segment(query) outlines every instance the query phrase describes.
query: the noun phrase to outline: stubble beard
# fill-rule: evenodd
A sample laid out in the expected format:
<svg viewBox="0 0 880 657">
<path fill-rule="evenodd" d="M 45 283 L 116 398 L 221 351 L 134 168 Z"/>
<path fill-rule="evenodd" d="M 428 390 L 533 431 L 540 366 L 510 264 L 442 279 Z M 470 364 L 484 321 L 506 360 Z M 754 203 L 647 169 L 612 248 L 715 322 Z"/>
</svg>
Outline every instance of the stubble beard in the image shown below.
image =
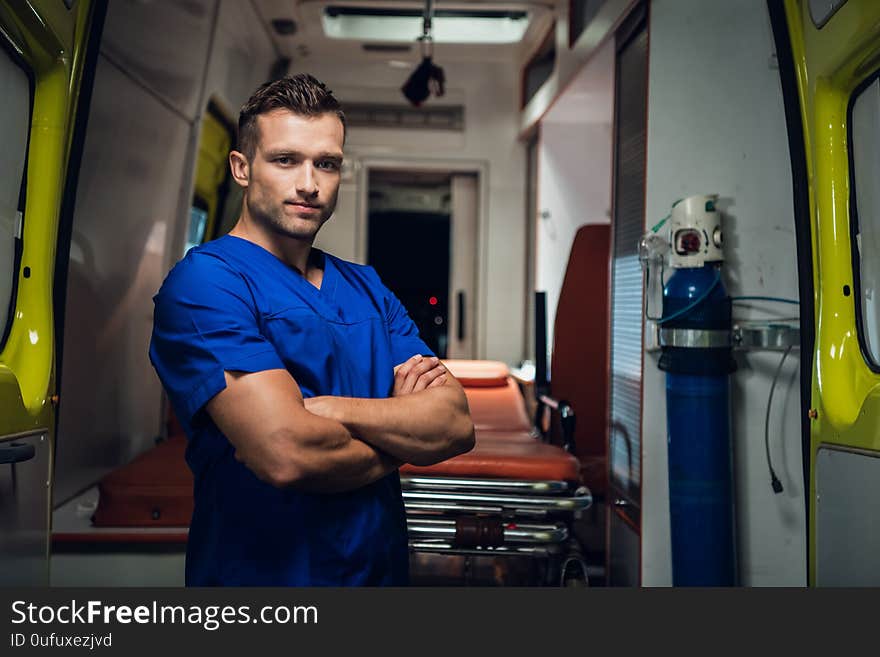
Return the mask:
<svg viewBox="0 0 880 657">
<path fill-rule="evenodd" d="M 335 207 L 335 198 L 333 203 L 323 206 L 319 216 L 314 218 L 303 218 L 289 215 L 285 211 L 285 206 L 262 202 L 262 199 L 254 199 L 248 198 L 247 203 L 248 211 L 253 220 L 272 232 L 282 236 L 312 243 L 321 227 L 331 216 Z"/>
</svg>

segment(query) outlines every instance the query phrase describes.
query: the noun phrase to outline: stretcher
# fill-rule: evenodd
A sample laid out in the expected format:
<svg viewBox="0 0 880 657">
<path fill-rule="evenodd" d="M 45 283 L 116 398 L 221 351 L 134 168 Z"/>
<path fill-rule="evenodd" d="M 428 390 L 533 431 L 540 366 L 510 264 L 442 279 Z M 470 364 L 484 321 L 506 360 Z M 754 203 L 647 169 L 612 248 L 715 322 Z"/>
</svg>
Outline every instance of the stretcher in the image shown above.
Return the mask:
<svg viewBox="0 0 880 657">
<path fill-rule="evenodd" d="M 578 577 L 586 584 L 586 568 L 571 529 L 572 521 L 592 504 L 591 492 L 582 484 L 581 465 L 577 458 L 562 447 L 543 442 L 541 433 L 534 429 L 526 409 L 524 396 L 504 363 L 489 361 L 447 360 L 443 363 L 464 387 L 475 428 L 476 444 L 472 451 L 431 466 L 404 465 L 400 472 L 412 551 L 474 556 L 528 555 L 547 559 L 549 578 L 558 576 L 569 581 Z M 559 402 L 547 398 L 544 404 L 560 406 Z"/>
</svg>

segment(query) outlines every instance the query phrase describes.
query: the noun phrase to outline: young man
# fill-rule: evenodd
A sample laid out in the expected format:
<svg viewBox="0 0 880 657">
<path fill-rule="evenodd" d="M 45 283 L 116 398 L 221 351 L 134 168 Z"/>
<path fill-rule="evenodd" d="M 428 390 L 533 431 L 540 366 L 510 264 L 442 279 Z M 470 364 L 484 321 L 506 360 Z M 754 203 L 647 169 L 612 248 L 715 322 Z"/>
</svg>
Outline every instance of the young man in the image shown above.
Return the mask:
<svg viewBox="0 0 880 657">
<path fill-rule="evenodd" d="M 397 468 L 403 463 L 432 464 L 473 448 L 473 427 L 462 388 L 425 346 L 408 314 L 371 267 L 346 262 L 311 247 L 318 230 L 332 215 L 337 198 L 345 132 L 344 117 L 333 95 L 312 76 L 300 75 L 261 86 L 243 107 L 239 119 L 239 144 L 229 157 L 232 176 L 244 191 L 243 212 L 229 235 L 193 249 L 173 268 L 156 297 L 150 357 L 189 438 L 187 461 L 195 476 L 195 507 L 189 534 L 186 569 L 186 585 L 403 585 L 408 577 L 407 531 Z"/>
</svg>

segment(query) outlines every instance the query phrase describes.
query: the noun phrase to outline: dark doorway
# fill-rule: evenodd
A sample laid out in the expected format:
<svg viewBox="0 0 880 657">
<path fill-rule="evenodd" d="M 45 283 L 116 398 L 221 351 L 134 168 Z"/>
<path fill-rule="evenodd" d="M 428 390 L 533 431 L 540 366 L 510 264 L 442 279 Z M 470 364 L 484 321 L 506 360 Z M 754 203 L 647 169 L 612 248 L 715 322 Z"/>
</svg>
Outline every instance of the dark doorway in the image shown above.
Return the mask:
<svg viewBox="0 0 880 657">
<path fill-rule="evenodd" d="M 369 177 L 368 236 L 368 263 L 375 268 L 386 286 L 398 297 L 417 326 L 423 340 L 441 358 L 447 357 L 450 257 L 451 195 L 449 174 L 373 171 Z"/>
</svg>

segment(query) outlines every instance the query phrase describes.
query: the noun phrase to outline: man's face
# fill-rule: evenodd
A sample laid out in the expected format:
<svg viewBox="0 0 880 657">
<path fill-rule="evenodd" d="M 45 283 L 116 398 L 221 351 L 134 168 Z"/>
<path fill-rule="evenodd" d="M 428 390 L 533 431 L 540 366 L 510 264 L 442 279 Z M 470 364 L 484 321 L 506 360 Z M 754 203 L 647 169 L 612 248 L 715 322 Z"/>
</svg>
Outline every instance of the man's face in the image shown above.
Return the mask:
<svg viewBox="0 0 880 657">
<path fill-rule="evenodd" d="M 333 112 L 314 117 L 299 116 L 288 110 L 280 109 L 257 116 L 258 140 L 249 169 L 246 202 L 250 216 L 275 232 L 290 237 L 311 242 L 324 222 L 332 215 L 336 205 L 342 160 L 344 131 L 340 120 Z"/>
</svg>

